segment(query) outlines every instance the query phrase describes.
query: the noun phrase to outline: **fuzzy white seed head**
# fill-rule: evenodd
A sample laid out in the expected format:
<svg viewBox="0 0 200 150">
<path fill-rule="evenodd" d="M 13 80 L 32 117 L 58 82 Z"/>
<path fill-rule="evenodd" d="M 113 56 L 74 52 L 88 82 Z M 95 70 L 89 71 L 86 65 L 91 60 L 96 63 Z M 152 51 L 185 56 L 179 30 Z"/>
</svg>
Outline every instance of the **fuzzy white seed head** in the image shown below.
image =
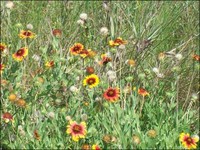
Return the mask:
<svg viewBox="0 0 200 150">
<path fill-rule="evenodd" d="M 116 77 L 115 75 L 111 75 L 107 78 L 111 81 L 113 81 L 117 78 Z"/>
<path fill-rule="evenodd" d="M 100 30 L 100 34 L 104 36 L 108 35 L 108 28 L 106 27 L 102 27 Z"/>
<path fill-rule="evenodd" d="M 80 19 L 83 20 L 87 20 L 87 14 L 85 13 L 81 13 L 80 15 Z"/>
<path fill-rule="evenodd" d="M 36 61 L 39 62 L 41 59 L 41 57 L 35 54 L 31 57 Z"/>
<path fill-rule="evenodd" d="M 159 73 L 159 69 L 155 67 L 152 69 L 154 73 L 158 74 Z"/>
<path fill-rule="evenodd" d="M 66 116 L 66 120 L 69 121 L 71 120 L 71 116 Z"/>
<path fill-rule="evenodd" d="M 47 116 L 52 119 L 55 117 L 55 113 L 53 112 L 49 112 Z"/>
<path fill-rule="evenodd" d="M 28 23 L 26 27 L 28 28 L 26 29 L 32 30 L 33 29 L 33 25 L 29 23 L 29 25 Z"/>
<path fill-rule="evenodd" d="M 70 89 L 70 91 L 74 93 L 75 91 L 75 93 L 78 92 L 78 88 L 75 86 L 71 86 Z"/>
<path fill-rule="evenodd" d="M 5 8 L 12 9 L 14 7 L 14 3 L 12 1 L 8 1 L 9 2 L 6 2 L 5 6 L 7 7 Z"/>
<path fill-rule="evenodd" d="M 113 71 L 111 70 L 110 69 L 107 73 L 108 76 L 115 75 L 117 74 Z"/>
<path fill-rule="evenodd" d="M 82 25 L 84 25 L 85 21 L 84 23 L 84 20 L 79 19 L 77 22 L 77 24 Z"/>
<path fill-rule="evenodd" d="M 119 47 L 119 49 L 124 50 L 125 49 L 125 45 L 123 44 L 122 43 Z"/>
<path fill-rule="evenodd" d="M 183 56 L 181 55 L 183 54 L 176 54 L 175 57 L 176 59 L 181 60 Z"/>
<path fill-rule="evenodd" d="M 81 117 L 82 120 L 85 121 L 89 118 L 88 117 L 87 114 L 82 114 Z"/>
</svg>

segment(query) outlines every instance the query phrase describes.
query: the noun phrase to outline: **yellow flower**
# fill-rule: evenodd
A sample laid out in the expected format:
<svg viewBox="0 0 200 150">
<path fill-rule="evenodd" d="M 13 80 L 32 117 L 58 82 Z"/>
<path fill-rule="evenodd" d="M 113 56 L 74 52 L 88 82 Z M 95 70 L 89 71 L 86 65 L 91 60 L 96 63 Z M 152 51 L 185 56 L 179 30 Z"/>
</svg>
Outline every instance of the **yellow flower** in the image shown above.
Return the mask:
<svg viewBox="0 0 200 150">
<path fill-rule="evenodd" d="M 190 136 L 190 134 L 188 133 L 181 133 L 179 139 L 182 144 L 184 148 L 189 149 L 196 149 L 197 147 L 197 143 L 199 140 L 200 139 L 195 136 Z"/>
<path fill-rule="evenodd" d="M 10 94 L 8 98 L 11 102 L 13 102 L 17 100 L 17 95 L 15 94 Z"/>
<path fill-rule="evenodd" d="M 101 150 L 99 146 L 97 144 L 93 144 L 95 145 L 92 145 L 92 150 Z"/>
<path fill-rule="evenodd" d="M 35 37 L 35 33 L 34 33 L 29 30 L 25 31 L 27 30 L 21 30 L 19 36 L 19 37 L 23 39 L 30 38 L 34 38 Z"/>
<path fill-rule="evenodd" d="M 116 38 L 114 41 L 112 40 L 109 41 L 109 45 L 112 47 L 121 45 L 124 44 L 122 45 L 127 44 L 127 41 L 124 40 L 120 37 Z"/>
<path fill-rule="evenodd" d="M 0 73 L 2 73 L 5 68 L 5 65 L 4 64 L 0 64 Z"/>
<path fill-rule="evenodd" d="M 12 55 L 13 58 L 17 61 L 22 61 L 28 54 L 28 48 L 26 47 L 22 47 L 24 48 L 20 48 L 17 52 Z"/>
<path fill-rule="evenodd" d="M 5 43 L 0 43 L 0 51 L 3 52 L 7 47 Z"/>
<path fill-rule="evenodd" d="M 84 48 L 84 46 L 80 43 L 75 43 L 70 49 L 71 54 L 76 55 L 78 55 Z"/>
<path fill-rule="evenodd" d="M 69 122 L 69 126 L 68 124 L 67 127 L 66 133 L 71 135 L 72 136 L 72 140 L 78 142 L 80 138 L 85 138 L 85 136 L 87 132 L 86 128 L 86 124 L 85 122 L 81 122 L 79 125 L 77 122 L 70 120 Z"/>
<path fill-rule="evenodd" d="M 91 88 L 92 88 L 98 85 L 99 83 L 99 77 L 97 75 L 93 74 L 92 74 L 88 76 L 83 80 L 83 84 L 84 86 L 88 85 L 90 89 Z"/>
<path fill-rule="evenodd" d="M 143 88 L 139 88 L 138 90 L 138 94 L 142 95 L 144 97 L 149 95 L 149 93 Z"/>
<path fill-rule="evenodd" d="M 45 66 L 48 68 L 52 68 L 54 65 L 54 61 L 49 61 L 45 63 Z"/>
</svg>

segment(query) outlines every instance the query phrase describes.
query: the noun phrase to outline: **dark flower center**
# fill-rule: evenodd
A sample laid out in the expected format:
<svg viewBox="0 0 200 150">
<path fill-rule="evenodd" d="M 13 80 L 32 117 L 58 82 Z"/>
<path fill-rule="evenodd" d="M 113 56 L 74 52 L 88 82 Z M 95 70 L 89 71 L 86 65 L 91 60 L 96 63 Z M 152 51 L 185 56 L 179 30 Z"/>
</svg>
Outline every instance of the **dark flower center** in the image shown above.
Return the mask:
<svg viewBox="0 0 200 150">
<path fill-rule="evenodd" d="M 3 68 L 3 65 L 1 63 L 0 65 L 0 70 L 4 69 Z"/>
<path fill-rule="evenodd" d="M 4 46 L 0 45 L 0 50 L 4 50 L 6 48 Z"/>
<path fill-rule="evenodd" d="M 80 50 L 80 47 L 79 46 L 75 46 L 74 49 L 75 53 L 76 52 Z"/>
<path fill-rule="evenodd" d="M 13 119 L 12 115 L 9 113 L 7 112 L 3 114 L 3 118 L 5 119 L 9 119 L 9 120 Z"/>
<path fill-rule="evenodd" d="M 79 54 L 84 54 L 88 55 L 90 53 L 86 50 L 84 50 Z"/>
<path fill-rule="evenodd" d="M 91 85 L 95 83 L 95 79 L 93 78 L 89 78 L 87 82 L 90 86 Z"/>
<path fill-rule="evenodd" d="M 111 61 L 111 58 L 107 57 L 103 57 L 103 64 L 106 64 Z"/>
<path fill-rule="evenodd" d="M 54 61 L 51 61 L 50 64 L 50 66 L 53 66 L 54 65 Z"/>
<path fill-rule="evenodd" d="M 26 31 L 22 34 L 26 36 L 31 36 L 31 32 L 27 31 Z"/>
<path fill-rule="evenodd" d="M 193 139 L 190 137 L 186 138 L 185 140 L 188 146 L 189 145 L 193 144 Z"/>
<path fill-rule="evenodd" d="M 109 97 L 113 97 L 115 95 L 115 91 L 112 89 L 110 89 L 107 93 L 107 94 Z"/>
<path fill-rule="evenodd" d="M 17 51 L 16 55 L 18 56 L 22 56 L 24 54 L 24 50 L 22 49 L 21 49 Z"/>
<path fill-rule="evenodd" d="M 114 42 L 116 43 L 123 44 L 123 41 L 119 39 L 116 39 Z"/>
<path fill-rule="evenodd" d="M 82 128 L 81 127 L 80 125 L 75 125 L 73 128 L 73 132 L 78 133 L 80 132 Z"/>
</svg>

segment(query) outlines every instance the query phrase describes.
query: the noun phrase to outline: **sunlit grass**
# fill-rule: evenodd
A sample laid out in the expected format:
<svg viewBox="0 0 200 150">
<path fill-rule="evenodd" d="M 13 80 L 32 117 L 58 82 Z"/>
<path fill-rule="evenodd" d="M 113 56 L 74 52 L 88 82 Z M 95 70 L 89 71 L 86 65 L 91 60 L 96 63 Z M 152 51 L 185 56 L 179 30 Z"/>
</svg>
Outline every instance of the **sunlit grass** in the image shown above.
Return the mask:
<svg viewBox="0 0 200 150">
<path fill-rule="evenodd" d="M 197 138 L 199 134 L 199 23 L 199 2 L 191 1 L 159 1 L 155 2 L 147 1 L 112 1 L 108 2 L 94 1 L 40 1 L 13 1 L 14 6 L 10 3 L 1 0 L 1 67 L 1 146 L 16 149 L 83 149 L 87 148 L 116 149 L 147 149 L 151 148 L 162 149 L 176 149 L 198 147 Z M 195 145 L 183 145 L 187 141 L 182 140 L 183 135 L 191 141 L 195 141 Z M 28 47 L 28 53 L 18 50 Z M 190 133 L 191 137 L 186 134 Z"/>
</svg>

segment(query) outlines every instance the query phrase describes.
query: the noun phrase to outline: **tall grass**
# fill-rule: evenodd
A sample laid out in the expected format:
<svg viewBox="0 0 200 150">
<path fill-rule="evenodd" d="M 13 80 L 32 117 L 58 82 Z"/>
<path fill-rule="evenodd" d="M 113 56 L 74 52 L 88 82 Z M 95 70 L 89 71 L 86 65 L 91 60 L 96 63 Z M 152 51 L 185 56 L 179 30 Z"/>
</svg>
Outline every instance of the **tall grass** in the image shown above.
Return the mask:
<svg viewBox="0 0 200 150">
<path fill-rule="evenodd" d="M 5 7 L 5 1 L 1 1 L 1 41 L 8 46 L 8 52 L 5 56 L 1 53 L 1 64 L 6 64 L 1 77 L 1 81 L 7 81 L 6 85 L 1 82 L 1 114 L 8 112 L 14 116 L 14 123 L 6 123 L 1 120 L 1 145 L 16 149 L 80 149 L 85 144 L 97 144 L 103 149 L 145 149 L 149 148 L 164 149 L 178 149 L 183 148 L 178 138 L 181 132 L 193 134 L 199 134 L 199 101 L 195 94 L 199 95 L 199 63 L 192 58 L 192 54 L 199 54 L 199 1 L 111 1 L 104 3 L 100 1 L 14 1 L 13 10 Z M 86 137 L 74 143 L 70 135 L 66 134 L 66 127 L 69 123 L 67 116 L 78 122 L 84 121 L 83 115 L 86 115 L 87 132 Z M 69 49 L 77 42 L 82 43 L 88 49 L 96 50 L 97 54 L 94 59 L 81 59 L 80 57 L 71 55 Z M 84 87 L 82 83 L 86 75 L 85 68 L 92 65 L 100 79 L 99 85 L 92 89 Z M 103 97 L 103 92 L 109 87 L 120 87 L 120 99 L 115 103 L 109 103 Z M 29 48 L 29 55 L 21 62 L 17 62 L 12 58 L 12 54 L 25 45 Z M 25 30 L 28 23 L 34 25 L 32 30 L 37 36 L 33 39 L 21 39 L 17 36 L 21 30 Z M 112 48 L 108 45 L 109 40 L 113 40 L 119 36 L 128 41 L 124 49 Z M 22 108 L 11 102 L 8 97 L 13 93 L 26 101 L 26 108 Z M 101 58 L 101 54 L 110 52 L 112 61 L 102 67 L 97 63 Z M 88 19 L 83 26 L 76 23 L 81 13 L 87 13 Z M 106 73 L 110 70 L 116 71 L 117 77 L 113 82 L 109 81 Z M 136 91 L 142 87 L 149 91 L 149 96 L 143 97 Z M 52 29 L 59 29 L 63 32 L 61 38 L 56 38 L 52 33 Z M 106 27 L 110 30 L 108 36 L 101 36 L 100 27 Z M 52 60 L 56 63 L 52 69 L 45 68 L 45 63 Z M 159 77 L 151 70 L 156 67 L 164 76 Z M 136 64 L 132 67 L 126 62 L 131 59 L 135 60 Z M 33 55 L 37 55 L 42 58 L 39 63 L 33 59 Z M 38 131 L 41 140 L 34 138 L 34 130 Z M 74 93 L 69 89 L 75 85 L 79 91 Z M 22 135 L 19 130 L 19 126 L 22 126 L 25 133 Z M 176 54 L 182 54 L 182 59 L 176 59 Z M 165 55 L 164 59 L 159 59 L 160 52 Z M 49 112 L 54 112 L 54 118 L 49 117 Z M 153 130 L 154 134 L 148 134 Z M 170 50 L 173 54 L 169 54 Z"/>
</svg>

